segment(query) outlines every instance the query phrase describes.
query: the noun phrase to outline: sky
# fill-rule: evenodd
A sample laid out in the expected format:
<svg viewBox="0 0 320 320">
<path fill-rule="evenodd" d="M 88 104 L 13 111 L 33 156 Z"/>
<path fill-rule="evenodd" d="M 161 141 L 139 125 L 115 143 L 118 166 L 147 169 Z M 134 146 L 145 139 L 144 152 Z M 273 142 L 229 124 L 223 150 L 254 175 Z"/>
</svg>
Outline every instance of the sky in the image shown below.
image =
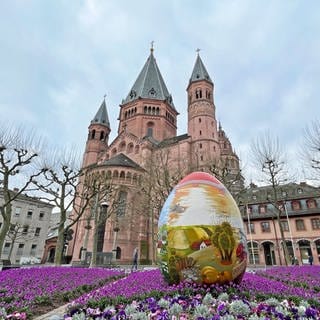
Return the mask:
<svg viewBox="0 0 320 320">
<path fill-rule="evenodd" d="M 196 49 L 201 48 L 200 55 L 215 86 L 216 117 L 221 123 L 242 163 L 243 171 L 247 182 L 259 182 L 258 172 L 250 165 L 250 147 L 252 140 L 268 130 L 279 139 L 288 157 L 290 170 L 300 173 L 294 178 L 300 181 L 308 179 L 298 159 L 298 151 L 303 142 L 304 128 L 319 117 L 320 85 L 320 1 L 270 0 L 209 1 L 173 0 L 154 1 L 150 0 L 133 1 L 127 0 L 48 1 L 38 0 L 0 1 L 0 122 L 34 129 L 47 140 L 49 145 L 72 146 L 84 150 L 88 126 L 105 96 L 111 127 L 111 142 L 116 136 L 118 125 L 119 106 L 130 90 L 150 53 L 150 43 L 154 40 L 154 54 L 161 72 L 178 112 L 178 134 L 187 133 L 187 98 L 186 89 L 196 58 Z"/>
</svg>

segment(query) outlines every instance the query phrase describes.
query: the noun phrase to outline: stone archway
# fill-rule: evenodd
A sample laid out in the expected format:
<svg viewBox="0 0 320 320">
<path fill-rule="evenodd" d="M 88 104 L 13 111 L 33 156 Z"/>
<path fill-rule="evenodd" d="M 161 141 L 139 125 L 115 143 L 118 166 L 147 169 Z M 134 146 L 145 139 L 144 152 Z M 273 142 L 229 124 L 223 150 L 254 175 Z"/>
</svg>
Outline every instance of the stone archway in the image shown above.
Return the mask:
<svg viewBox="0 0 320 320">
<path fill-rule="evenodd" d="M 312 254 L 310 242 L 309 240 L 302 239 L 304 240 L 300 240 L 297 242 L 300 253 L 301 261 L 302 264 L 307 264 L 309 263 L 308 260 L 309 255 Z"/>
<path fill-rule="evenodd" d="M 264 254 L 265 264 L 268 265 L 275 265 L 276 263 L 274 248 L 274 246 L 273 242 L 269 241 L 266 241 L 261 244 L 263 248 Z"/>
</svg>

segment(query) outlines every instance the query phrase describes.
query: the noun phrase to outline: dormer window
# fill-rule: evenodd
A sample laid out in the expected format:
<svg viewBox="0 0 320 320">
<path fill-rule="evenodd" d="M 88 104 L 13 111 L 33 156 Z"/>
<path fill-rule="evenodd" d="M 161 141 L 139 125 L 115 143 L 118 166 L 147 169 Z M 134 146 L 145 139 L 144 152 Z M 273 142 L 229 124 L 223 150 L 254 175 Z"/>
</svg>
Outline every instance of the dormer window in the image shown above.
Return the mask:
<svg viewBox="0 0 320 320">
<path fill-rule="evenodd" d="M 156 96 L 156 92 L 154 88 L 151 88 L 149 92 L 149 95 L 152 96 Z"/>
<path fill-rule="evenodd" d="M 131 100 L 132 99 L 136 97 L 136 92 L 133 90 L 131 90 L 130 95 Z"/>
</svg>

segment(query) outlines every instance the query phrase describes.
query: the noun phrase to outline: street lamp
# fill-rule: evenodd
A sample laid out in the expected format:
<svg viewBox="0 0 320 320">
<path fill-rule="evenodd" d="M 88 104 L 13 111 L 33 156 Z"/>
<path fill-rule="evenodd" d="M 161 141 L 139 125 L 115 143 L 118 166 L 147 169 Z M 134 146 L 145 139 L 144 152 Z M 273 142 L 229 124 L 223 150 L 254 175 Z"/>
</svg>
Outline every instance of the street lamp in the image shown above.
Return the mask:
<svg viewBox="0 0 320 320">
<path fill-rule="evenodd" d="M 116 248 L 117 235 L 120 229 L 119 227 L 118 220 L 117 214 L 115 219 L 113 231 L 114 231 L 113 243 L 112 250 L 113 255 L 112 256 L 113 261 L 117 260 L 116 259 L 117 247 Z"/>
</svg>

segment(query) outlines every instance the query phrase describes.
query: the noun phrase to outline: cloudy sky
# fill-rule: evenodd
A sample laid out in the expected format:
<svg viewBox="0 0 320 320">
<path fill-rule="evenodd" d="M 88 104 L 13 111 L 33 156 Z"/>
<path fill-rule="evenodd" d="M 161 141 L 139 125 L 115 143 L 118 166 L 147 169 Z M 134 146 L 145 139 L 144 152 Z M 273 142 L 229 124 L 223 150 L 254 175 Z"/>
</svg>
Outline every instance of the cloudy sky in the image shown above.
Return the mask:
<svg viewBox="0 0 320 320">
<path fill-rule="evenodd" d="M 268 130 L 272 131 L 280 140 L 287 153 L 293 172 L 299 167 L 296 154 L 303 137 L 303 130 L 311 121 L 319 117 L 320 105 L 320 1 L 270 0 L 209 1 L 170 0 L 154 1 L 150 0 L 132 1 L 128 0 L 46 1 L 13 0 L 0 2 L 0 122 L 23 125 L 37 129 L 51 144 L 66 145 L 76 145 L 83 150 L 89 123 L 100 105 L 105 94 L 112 131 L 112 139 L 117 134 L 119 105 L 128 93 L 149 54 L 150 42 L 154 41 L 155 55 L 159 67 L 180 115 L 178 119 L 178 134 L 185 134 L 187 122 L 186 88 L 195 60 L 197 47 L 215 86 L 215 100 L 217 115 L 242 161 L 247 181 L 256 181 L 256 174 L 250 166 L 248 157 L 250 144 L 253 138 Z M 306 178 L 302 172 L 297 178 L 301 180 Z"/>
</svg>

